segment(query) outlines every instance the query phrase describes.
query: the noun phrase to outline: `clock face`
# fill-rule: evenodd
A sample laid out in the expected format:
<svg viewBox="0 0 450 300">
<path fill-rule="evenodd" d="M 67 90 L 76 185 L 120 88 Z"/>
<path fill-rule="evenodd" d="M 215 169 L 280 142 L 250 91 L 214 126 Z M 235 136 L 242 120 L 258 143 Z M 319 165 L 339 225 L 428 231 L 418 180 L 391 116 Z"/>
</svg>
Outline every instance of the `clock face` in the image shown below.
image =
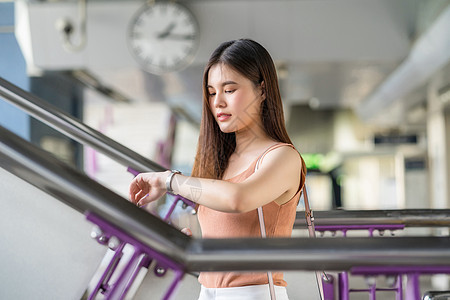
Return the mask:
<svg viewBox="0 0 450 300">
<path fill-rule="evenodd" d="M 199 42 L 199 30 L 197 21 L 190 11 L 185 7 L 180 4 L 173 2 L 156 2 L 158 3 L 144 5 L 135 15 L 131 21 L 128 34 L 128 40 L 130 49 L 133 55 L 145 70 L 152 73 L 159 74 L 179 70 L 187 66 L 193 59 L 197 50 Z"/>
</svg>

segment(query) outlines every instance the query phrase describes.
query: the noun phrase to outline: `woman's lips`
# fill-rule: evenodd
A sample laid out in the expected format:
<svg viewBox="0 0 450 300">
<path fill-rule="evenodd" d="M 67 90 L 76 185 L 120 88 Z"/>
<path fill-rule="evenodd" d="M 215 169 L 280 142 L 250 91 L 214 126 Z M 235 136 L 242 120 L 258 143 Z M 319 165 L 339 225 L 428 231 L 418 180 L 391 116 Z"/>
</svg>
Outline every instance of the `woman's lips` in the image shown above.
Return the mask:
<svg viewBox="0 0 450 300">
<path fill-rule="evenodd" d="M 231 116 L 231 114 L 219 113 L 217 115 L 217 119 L 222 122 L 228 120 Z"/>
</svg>

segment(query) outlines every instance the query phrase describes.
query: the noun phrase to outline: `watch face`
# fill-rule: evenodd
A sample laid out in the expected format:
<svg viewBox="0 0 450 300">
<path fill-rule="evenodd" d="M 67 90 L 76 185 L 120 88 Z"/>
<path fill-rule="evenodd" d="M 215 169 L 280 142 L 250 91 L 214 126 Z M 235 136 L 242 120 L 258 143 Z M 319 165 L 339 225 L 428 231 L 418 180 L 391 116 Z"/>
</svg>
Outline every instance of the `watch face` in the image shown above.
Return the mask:
<svg viewBox="0 0 450 300">
<path fill-rule="evenodd" d="M 161 2 L 163 3 L 146 4 L 138 11 L 132 19 L 130 23 L 128 40 L 130 49 L 133 55 L 144 69 L 152 73 L 161 74 L 167 72 L 179 70 L 187 66 L 193 59 L 197 50 L 199 42 L 199 31 L 197 21 L 190 11 L 186 7 L 174 2 Z"/>
</svg>

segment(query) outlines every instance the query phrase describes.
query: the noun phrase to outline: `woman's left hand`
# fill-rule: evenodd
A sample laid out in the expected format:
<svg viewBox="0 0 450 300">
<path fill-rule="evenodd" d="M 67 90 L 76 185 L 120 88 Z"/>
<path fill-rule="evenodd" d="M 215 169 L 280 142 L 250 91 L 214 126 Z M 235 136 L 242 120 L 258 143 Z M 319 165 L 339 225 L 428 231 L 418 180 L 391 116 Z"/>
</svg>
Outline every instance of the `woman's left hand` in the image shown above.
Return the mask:
<svg viewBox="0 0 450 300">
<path fill-rule="evenodd" d="M 131 202 L 141 207 L 162 197 L 166 192 L 165 180 L 170 173 L 170 170 L 165 172 L 157 172 L 141 173 L 136 176 L 130 184 L 129 191 L 129 198 Z"/>
</svg>

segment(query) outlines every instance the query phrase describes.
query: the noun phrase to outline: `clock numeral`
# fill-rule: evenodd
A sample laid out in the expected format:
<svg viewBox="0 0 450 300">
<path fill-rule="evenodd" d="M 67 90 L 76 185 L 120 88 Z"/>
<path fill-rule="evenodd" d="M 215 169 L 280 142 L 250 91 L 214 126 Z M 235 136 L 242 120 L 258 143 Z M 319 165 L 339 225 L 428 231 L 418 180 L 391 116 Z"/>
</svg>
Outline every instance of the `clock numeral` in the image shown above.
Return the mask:
<svg viewBox="0 0 450 300">
<path fill-rule="evenodd" d="M 131 38 L 136 39 L 141 39 L 143 35 L 142 32 L 132 31 L 130 35 Z"/>
<path fill-rule="evenodd" d="M 163 4 L 161 5 L 160 6 L 160 10 L 161 14 L 167 14 L 168 5 L 167 4 Z"/>
<path fill-rule="evenodd" d="M 160 61 L 159 65 L 162 67 L 163 67 L 167 66 L 167 62 L 165 57 L 164 57 L 160 59 Z"/>
<path fill-rule="evenodd" d="M 186 34 L 186 39 L 189 40 L 195 40 L 197 36 L 196 34 L 188 34 L 187 36 Z"/>
<path fill-rule="evenodd" d="M 133 48 L 136 54 L 140 55 L 142 52 L 142 48 L 139 46 L 133 46 Z"/>
<path fill-rule="evenodd" d="M 190 53 L 193 48 L 191 47 L 193 46 L 185 46 L 184 49 L 184 53 L 186 54 Z"/>
<path fill-rule="evenodd" d="M 189 18 L 187 18 L 183 20 L 183 24 L 185 25 L 189 25 L 191 27 L 194 25 L 191 19 Z"/>
<path fill-rule="evenodd" d="M 178 56 L 177 56 L 173 58 L 172 63 L 173 61 L 172 65 L 177 65 L 181 63 L 183 59 L 182 57 Z"/>
<path fill-rule="evenodd" d="M 139 27 L 142 26 L 143 22 L 142 17 L 138 17 L 138 19 L 137 17 L 134 23 L 134 25 Z"/>
<path fill-rule="evenodd" d="M 145 64 L 149 65 L 152 64 L 153 60 L 153 57 L 151 56 L 147 56 L 144 60 Z"/>
<path fill-rule="evenodd" d="M 147 8 L 145 12 L 146 15 L 149 16 L 153 14 L 154 12 L 154 10 L 152 6 L 151 6 Z"/>
</svg>

